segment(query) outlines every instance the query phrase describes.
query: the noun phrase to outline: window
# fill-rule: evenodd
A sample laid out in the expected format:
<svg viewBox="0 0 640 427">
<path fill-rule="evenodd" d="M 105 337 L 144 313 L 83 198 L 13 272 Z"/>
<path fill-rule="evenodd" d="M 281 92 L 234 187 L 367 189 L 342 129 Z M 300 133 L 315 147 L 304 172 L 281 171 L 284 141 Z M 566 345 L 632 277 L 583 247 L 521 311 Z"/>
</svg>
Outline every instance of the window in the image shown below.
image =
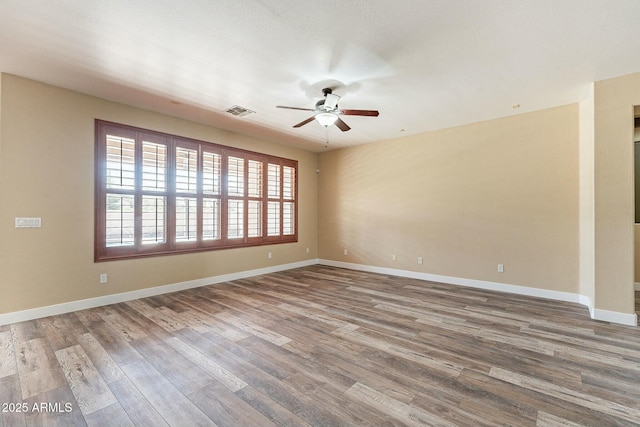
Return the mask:
<svg viewBox="0 0 640 427">
<path fill-rule="evenodd" d="M 95 261 L 101 261 L 142 256 L 159 255 L 297 241 L 297 161 L 261 154 L 103 121 L 96 119 L 96 190 Z"/>
</svg>

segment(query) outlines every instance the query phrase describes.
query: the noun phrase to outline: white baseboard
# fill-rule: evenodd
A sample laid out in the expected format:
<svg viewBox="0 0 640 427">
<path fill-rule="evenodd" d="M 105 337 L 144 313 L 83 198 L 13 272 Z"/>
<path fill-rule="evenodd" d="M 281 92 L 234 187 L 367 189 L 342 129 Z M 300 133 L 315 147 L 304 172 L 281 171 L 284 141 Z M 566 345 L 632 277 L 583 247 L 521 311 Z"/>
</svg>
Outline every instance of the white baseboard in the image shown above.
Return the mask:
<svg viewBox="0 0 640 427">
<path fill-rule="evenodd" d="M 74 301 L 4 314 L 0 314 L 0 326 L 34 319 L 76 311 L 148 297 L 208 285 L 215 284 L 266 274 L 297 268 L 318 264 L 318 259 L 312 259 L 299 262 L 279 265 L 234 273 L 209 277 L 133 291 Z"/>
<path fill-rule="evenodd" d="M 599 309 L 595 309 L 591 316 L 594 320 L 598 320 L 630 326 L 637 326 L 637 314 L 630 314 Z"/>
<path fill-rule="evenodd" d="M 630 326 L 637 326 L 637 315 L 596 309 L 589 297 L 575 293 L 557 291 L 493 282 L 424 273 L 364 265 L 330 260 L 320 259 L 318 263 L 326 265 L 349 269 L 431 281 L 510 293 L 576 303 L 586 306 L 592 319 Z"/>
<path fill-rule="evenodd" d="M 551 299 L 569 302 L 581 303 L 580 299 L 580 295 L 571 293 L 534 288 L 480 280 L 462 278 L 403 270 L 361 265 L 321 259 L 318 263 L 332 266 L 370 272 L 437 282 L 490 290 Z"/>
<path fill-rule="evenodd" d="M 583 295 L 508 284 L 424 273 L 379 267 L 321 259 L 312 259 L 304 261 L 209 277 L 122 293 L 75 301 L 4 314 L 0 314 L 0 326 L 19 322 L 112 304 L 198 287 L 215 284 L 266 274 L 319 264 L 362 271 L 471 287 L 569 302 L 575 302 L 588 307 L 592 319 L 632 326 L 637 326 L 637 318 L 636 314 L 630 314 L 598 309 L 594 308 L 591 299 Z M 636 283 L 636 290 L 640 284 Z"/>
</svg>

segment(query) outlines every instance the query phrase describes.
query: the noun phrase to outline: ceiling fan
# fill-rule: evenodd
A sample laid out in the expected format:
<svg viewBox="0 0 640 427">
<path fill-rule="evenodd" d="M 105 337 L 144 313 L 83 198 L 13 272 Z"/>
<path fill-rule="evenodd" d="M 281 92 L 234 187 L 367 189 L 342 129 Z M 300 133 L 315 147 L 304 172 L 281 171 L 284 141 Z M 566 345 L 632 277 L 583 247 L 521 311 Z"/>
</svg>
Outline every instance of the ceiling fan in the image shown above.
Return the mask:
<svg viewBox="0 0 640 427">
<path fill-rule="evenodd" d="M 323 126 L 328 127 L 334 124 L 343 132 L 351 129 L 343 120 L 338 117 L 340 115 L 346 115 L 369 116 L 377 117 L 380 113 L 376 110 L 365 110 L 343 109 L 338 109 L 338 103 L 340 96 L 333 94 L 331 88 L 323 88 L 324 99 L 319 100 L 316 104 L 315 108 L 306 108 L 282 106 L 276 106 L 280 108 L 307 111 L 312 111 L 316 113 L 309 118 L 293 126 L 295 128 L 305 125 L 315 119 Z"/>
</svg>

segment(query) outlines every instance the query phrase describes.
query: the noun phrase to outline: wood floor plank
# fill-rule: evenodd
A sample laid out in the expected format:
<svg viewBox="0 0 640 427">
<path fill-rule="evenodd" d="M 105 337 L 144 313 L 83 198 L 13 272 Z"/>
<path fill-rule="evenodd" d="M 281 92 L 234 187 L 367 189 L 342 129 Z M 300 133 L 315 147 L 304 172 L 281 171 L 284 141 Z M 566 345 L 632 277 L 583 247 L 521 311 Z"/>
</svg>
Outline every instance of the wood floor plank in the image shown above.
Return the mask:
<svg viewBox="0 0 640 427">
<path fill-rule="evenodd" d="M 17 368 L 13 343 L 10 330 L 6 330 L 0 333 L 0 379 L 8 376 L 17 374 Z"/>
<path fill-rule="evenodd" d="M 52 390 L 65 385 L 64 375 L 60 369 L 56 358 L 46 339 L 42 338 L 37 338 L 17 343 L 14 342 L 15 353 L 23 400 L 33 396 Z"/>
<path fill-rule="evenodd" d="M 598 413 L 587 407 L 577 405 L 572 402 L 516 385 L 509 382 L 500 380 L 483 373 L 465 370 L 458 379 L 462 385 L 476 392 L 480 399 L 491 407 L 522 407 L 549 413 L 568 420 L 572 420 L 580 424 L 588 426 L 611 427 L 625 425 L 638 425 L 634 423 L 626 423 L 622 420 L 603 413 Z"/>
<path fill-rule="evenodd" d="M 287 377 L 284 381 L 303 371 L 307 377 L 313 378 L 316 382 L 330 385 L 336 394 L 341 394 L 354 384 L 355 380 L 344 374 L 327 368 L 327 367 L 310 359 L 300 357 L 296 354 L 292 354 L 287 350 L 274 345 L 272 343 L 253 338 L 248 338 L 240 344 L 253 353 L 264 358 L 269 358 L 273 363 L 293 370 L 293 373 Z"/>
<path fill-rule="evenodd" d="M 236 392 L 247 385 L 244 381 L 223 367 L 214 360 L 205 355 L 178 338 L 174 337 L 164 341 L 175 350 L 196 365 L 205 371 L 221 384 L 227 388 L 232 392 Z"/>
<path fill-rule="evenodd" d="M 256 367 L 244 359 L 232 353 L 229 349 L 232 345 L 228 343 L 235 343 L 221 336 L 210 333 L 203 334 L 199 334 L 188 328 L 177 332 L 176 337 L 188 344 L 204 355 L 217 363 L 235 376 L 240 377 L 246 372 Z"/>
<path fill-rule="evenodd" d="M 188 395 L 189 399 L 214 422 L 221 427 L 249 426 L 272 427 L 277 426 L 256 409 L 220 384 L 213 384 Z"/>
<path fill-rule="evenodd" d="M 543 411 L 539 411 L 537 420 L 536 427 L 582 427 L 582 425 L 547 413 Z"/>
<path fill-rule="evenodd" d="M 313 402 L 313 408 L 307 408 L 299 415 L 305 417 L 307 412 L 316 412 L 315 408 L 331 408 L 332 415 L 341 421 L 339 425 L 351 425 L 358 426 L 363 425 L 372 426 L 385 425 L 389 423 L 389 417 L 378 409 L 355 404 L 353 400 L 349 399 L 346 393 L 349 389 L 344 392 L 329 382 L 318 380 L 309 376 L 302 372 L 299 372 L 283 380 L 300 394 Z"/>
<path fill-rule="evenodd" d="M 236 343 L 226 341 L 221 339 L 217 341 L 222 346 L 226 349 L 233 359 L 240 359 L 253 367 L 258 368 L 272 376 L 279 379 L 283 379 L 295 373 L 295 369 L 291 366 L 281 363 L 278 359 L 266 358 L 259 354 L 254 353 L 251 349 L 242 345 L 245 340 L 250 340 L 257 337 L 250 337 Z"/>
<path fill-rule="evenodd" d="M 176 387 L 179 391 L 185 395 L 189 394 L 206 386 L 212 383 L 214 380 L 205 370 L 191 361 L 173 348 L 164 341 L 155 340 L 149 337 L 145 337 L 132 342 L 135 349 L 144 356 L 145 360 Z"/>
<path fill-rule="evenodd" d="M 361 383 L 355 383 L 345 394 L 349 397 L 371 407 L 382 411 L 392 417 L 410 426 L 425 426 L 425 425 L 437 427 L 455 427 L 455 424 L 444 419 L 435 414 L 422 410 L 405 403 L 392 398 Z"/>
<path fill-rule="evenodd" d="M 207 323 L 206 331 L 201 332 L 204 334 L 210 333 L 224 338 L 229 341 L 236 342 L 245 338 L 246 338 L 252 335 L 234 326 L 224 322 L 217 318 L 214 322 Z"/>
<path fill-rule="evenodd" d="M 132 341 L 141 338 L 145 337 L 149 334 L 143 329 L 129 319 L 125 317 L 114 308 L 104 307 L 100 312 L 100 317 L 104 320 L 106 324 L 119 333 L 128 341 Z"/>
<path fill-rule="evenodd" d="M 416 391 L 413 384 L 409 381 L 406 381 L 386 366 L 382 367 L 370 362 L 369 360 L 359 358 L 357 361 L 353 358 L 340 353 L 333 352 L 328 348 L 322 348 L 321 351 L 314 359 L 326 366 L 331 366 L 332 370 L 348 375 L 358 381 L 365 381 L 371 386 L 391 397 L 402 402 L 409 403 L 416 395 Z"/>
<path fill-rule="evenodd" d="M 111 390 L 118 400 L 119 403 L 129 418 L 135 425 L 142 426 L 165 427 L 170 425 L 166 421 L 128 377 L 109 384 Z"/>
<path fill-rule="evenodd" d="M 502 425 L 512 427 L 532 427 L 536 425 L 538 411 L 533 408 L 516 403 L 494 398 L 490 393 L 483 393 L 464 400 L 460 403 L 459 408 L 470 420 L 466 422 L 467 425 L 491 427 L 498 425 Z M 411 403 L 420 405 L 420 397 Z"/>
<path fill-rule="evenodd" d="M 129 417 L 120 404 L 116 402 L 104 408 L 91 413 L 84 417 L 88 427 L 101 427 L 108 426 L 129 427 L 133 427 L 136 425 Z"/>
<path fill-rule="evenodd" d="M 124 378 L 124 374 L 119 366 L 91 333 L 85 333 L 77 337 L 78 342 L 106 383 L 111 383 L 120 379 Z"/>
<path fill-rule="evenodd" d="M 563 387 L 528 376 L 514 373 L 501 368 L 493 368 L 490 373 L 491 377 L 531 390 L 549 395 L 553 397 L 595 410 L 615 417 L 634 422 L 640 421 L 640 404 L 637 408 L 633 406 L 635 402 L 628 402 L 624 405 L 617 402 L 609 401 L 596 396 L 588 395 L 578 390 Z"/>
<path fill-rule="evenodd" d="M 282 406 L 267 395 L 262 393 L 250 386 L 246 386 L 235 393 L 236 395 L 265 416 L 276 425 L 283 427 L 309 427 L 312 426 L 296 415 Z"/>
<path fill-rule="evenodd" d="M 275 333 L 264 327 L 251 321 L 246 320 L 242 317 L 236 316 L 227 312 L 223 313 L 217 313 L 215 316 L 219 319 L 240 329 L 252 335 L 254 335 L 278 345 L 283 345 L 291 341 L 291 339 L 285 336 Z"/>
<path fill-rule="evenodd" d="M 7 406 L 0 408 L 0 426 L 15 427 L 26 426 L 26 415 L 28 411 L 23 411 L 21 406 L 18 409 L 17 405 L 22 405 L 20 383 L 17 373 L 16 374 L 0 377 L 0 404 Z M 2 332 L 10 332 L 10 330 L 6 330 Z"/>
<path fill-rule="evenodd" d="M 633 398 L 640 402 L 640 387 L 638 387 L 637 376 L 631 375 L 625 379 L 616 375 L 612 375 L 612 371 L 607 371 L 606 376 L 598 372 L 582 372 L 581 378 L 583 384 L 592 386 L 602 393 L 606 393 L 610 395 L 618 395 L 624 398 Z M 618 400 L 618 398 L 614 398 L 613 400 Z"/>
<path fill-rule="evenodd" d="M 32 340 L 38 338 L 46 338 L 46 334 L 45 330 L 41 326 L 39 319 L 35 320 L 27 321 L 11 324 L 10 327 L 12 339 L 14 343 L 20 343 Z"/>
<path fill-rule="evenodd" d="M 172 333 L 168 331 L 147 317 L 135 310 L 125 303 L 120 303 L 109 306 L 129 323 L 131 323 L 133 328 L 140 329 L 146 332 L 146 336 L 153 336 L 162 339 L 172 336 Z M 128 337 L 121 333 L 120 335 L 125 337 L 128 341 Z"/>
<path fill-rule="evenodd" d="M 99 316 L 97 312 L 91 313 L 83 313 L 79 316 L 87 326 L 87 328 L 100 346 L 106 350 L 111 357 L 117 364 L 122 365 L 130 363 L 141 359 L 142 357 L 120 333 L 112 328 Z"/>
<path fill-rule="evenodd" d="M 297 392 L 296 389 L 272 376 L 256 368 L 256 369 L 249 371 L 243 376 L 243 380 L 249 385 L 255 389 L 268 396 L 283 407 L 308 423 L 315 426 L 328 426 L 341 425 L 340 417 L 333 413 L 333 408 L 323 407 L 315 404 L 314 400 Z"/>
<path fill-rule="evenodd" d="M 148 300 L 134 300 L 125 302 L 129 307 L 141 314 L 168 332 L 172 332 L 186 327 L 187 325 L 180 321 L 177 316 L 171 316 L 172 310 L 161 307 L 153 307 L 149 304 Z"/>
<path fill-rule="evenodd" d="M 57 359 L 82 413 L 87 415 L 116 403 L 116 399 L 95 367 L 80 345 L 75 345 L 56 351 L 55 354 Z"/>
<path fill-rule="evenodd" d="M 448 361 L 439 360 L 406 347 L 378 339 L 374 339 L 371 337 L 358 331 L 346 331 L 341 329 L 332 332 L 331 334 L 338 336 L 343 339 L 347 340 L 376 349 L 380 350 L 399 357 L 410 360 L 421 365 L 452 377 L 456 377 L 462 371 L 463 367 Z"/>
<path fill-rule="evenodd" d="M 124 365 L 123 369 L 131 381 L 169 425 L 174 426 L 186 426 L 190 425 L 215 426 L 216 424 L 208 417 L 183 394 L 177 389 L 161 374 L 148 363 L 143 360 Z"/>
<path fill-rule="evenodd" d="M 81 427 L 86 426 L 86 422 L 72 393 L 69 386 L 66 384 L 58 388 L 46 391 L 28 398 L 24 400 L 24 404 L 29 408 L 26 414 L 26 426 L 50 426 L 63 427 L 76 426 Z"/>
<path fill-rule="evenodd" d="M 76 335 L 67 324 L 63 316 L 51 316 L 39 320 L 40 324 L 44 331 L 49 344 L 54 351 L 77 344 Z"/>
</svg>

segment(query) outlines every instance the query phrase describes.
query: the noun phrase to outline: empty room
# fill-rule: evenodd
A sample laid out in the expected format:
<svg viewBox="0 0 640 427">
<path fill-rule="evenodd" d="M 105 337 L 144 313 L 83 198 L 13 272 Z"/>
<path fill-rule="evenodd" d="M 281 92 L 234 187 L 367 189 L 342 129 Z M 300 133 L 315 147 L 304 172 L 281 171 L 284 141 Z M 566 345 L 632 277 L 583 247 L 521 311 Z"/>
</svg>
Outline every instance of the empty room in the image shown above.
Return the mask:
<svg viewBox="0 0 640 427">
<path fill-rule="evenodd" d="M 550 0 L 194 1 L 1 0 L 0 4 L 0 426 L 193 426 L 640 426 L 640 221 L 640 42 L 637 25 L 640 3 L 635 0 Z"/>
</svg>

